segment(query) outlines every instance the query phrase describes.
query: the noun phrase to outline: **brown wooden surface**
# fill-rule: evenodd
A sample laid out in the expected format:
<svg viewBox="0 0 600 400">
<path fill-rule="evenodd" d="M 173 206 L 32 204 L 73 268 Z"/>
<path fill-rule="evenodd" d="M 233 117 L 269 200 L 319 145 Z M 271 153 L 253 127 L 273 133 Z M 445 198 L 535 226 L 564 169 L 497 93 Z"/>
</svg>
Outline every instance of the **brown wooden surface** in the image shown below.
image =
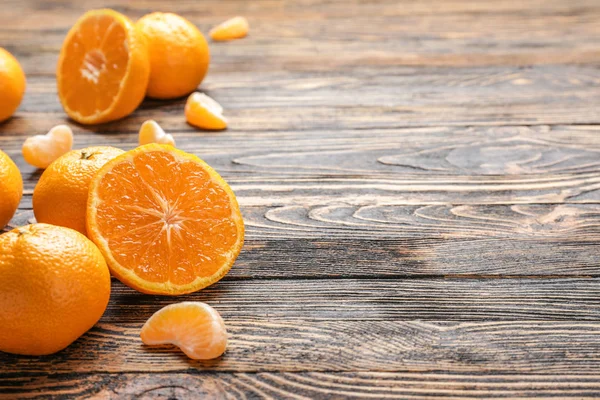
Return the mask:
<svg viewBox="0 0 600 400">
<path fill-rule="evenodd" d="M 152 117 L 175 136 L 180 148 L 201 156 L 227 179 L 237 193 L 247 225 L 247 242 L 232 272 L 214 286 L 179 299 L 142 295 L 114 281 L 111 303 L 98 325 L 67 349 L 53 356 L 27 358 L 0 353 L 0 398 L 162 398 L 509 398 L 554 397 L 579 399 L 600 397 L 600 44 L 600 3 L 596 0 L 481 1 L 473 0 L 275 1 L 80 1 L 1 0 L 0 44 L 18 57 L 29 79 L 25 99 L 15 117 L 0 126 L 0 145 L 20 166 L 25 182 L 25 195 L 11 226 L 34 222 L 30 196 L 41 172 L 25 164 L 19 150 L 26 136 L 43 133 L 57 123 L 69 123 L 76 133 L 75 145 L 109 144 L 128 149 L 135 147 L 140 122 Z M 202 88 L 224 106 L 231 127 L 223 133 L 201 133 L 184 123 L 183 99 L 166 102 L 148 100 L 128 119 L 100 126 L 86 128 L 67 121 L 56 96 L 54 69 L 65 32 L 86 9 L 110 6 L 135 18 L 154 10 L 175 11 L 195 22 L 203 32 L 230 16 L 243 15 L 250 19 L 251 35 L 242 41 L 211 44 L 212 64 Z M 222 313 L 231 333 L 230 347 L 220 360 L 193 363 L 171 347 L 148 348 L 139 341 L 140 326 L 159 307 L 181 300 L 207 301 Z"/>
</svg>

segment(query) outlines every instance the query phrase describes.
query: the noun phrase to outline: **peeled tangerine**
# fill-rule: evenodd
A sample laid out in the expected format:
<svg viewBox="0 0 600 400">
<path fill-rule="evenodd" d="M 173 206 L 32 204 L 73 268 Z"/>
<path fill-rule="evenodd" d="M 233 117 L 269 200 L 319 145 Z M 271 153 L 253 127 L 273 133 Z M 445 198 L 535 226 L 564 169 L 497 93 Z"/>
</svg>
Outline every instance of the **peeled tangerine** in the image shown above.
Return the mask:
<svg viewBox="0 0 600 400">
<path fill-rule="evenodd" d="M 149 318 L 142 328 L 140 336 L 145 345 L 158 345 L 171 344 L 180 348 L 190 359 L 205 360 L 217 358 L 225 352 L 227 344 L 227 333 L 224 322 L 218 312 L 207 304 L 200 302 L 182 302 L 164 307 Z"/>
<path fill-rule="evenodd" d="M 54 161 L 71 150 L 73 143 L 73 133 L 69 126 L 63 125 L 59 125 L 52 128 L 46 135 L 38 135 L 27 138 L 22 147 L 22 152 L 26 162 L 38 168 L 45 169 Z"/>
<path fill-rule="evenodd" d="M 142 125 L 139 132 L 139 146 L 143 145 L 153 143 L 170 145 L 175 147 L 175 140 L 171 134 L 166 134 L 164 130 L 160 126 L 160 125 L 153 120 L 146 120 Z"/>
<path fill-rule="evenodd" d="M 219 103 L 203 93 L 195 92 L 188 97 L 185 108 L 185 115 L 188 123 L 199 128 L 207 130 L 224 130 L 227 126 L 227 120 L 222 116 L 223 109 Z"/>
</svg>

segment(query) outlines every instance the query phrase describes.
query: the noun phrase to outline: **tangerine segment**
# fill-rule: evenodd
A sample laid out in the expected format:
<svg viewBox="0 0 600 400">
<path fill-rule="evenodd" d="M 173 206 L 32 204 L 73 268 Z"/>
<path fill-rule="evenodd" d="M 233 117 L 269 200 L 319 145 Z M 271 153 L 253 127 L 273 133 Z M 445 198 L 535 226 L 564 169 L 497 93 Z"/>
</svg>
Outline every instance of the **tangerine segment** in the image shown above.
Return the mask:
<svg viewBox="0 0 600 400">
<path fill-rule="evenodd" d="M 190 358 L 200 360 L 205 360 L 217 358 L 225 352 L 227 344 L 227 331 L 223 320 L 215 309 L 202 302 L 182 302 L 164 307 L 149 318 L 142 328 L 140 335 L 143 342 L 148 345 L 155 345 L 172 344 L 178 347 Z"/>
<path fill-rule="evenodd" d="M 226 21 L 216 26 L 210 30 L 209 34 L 212 40 L 217 41 L 223 41 L 236 39 L 245 37 L 249 30 L 249 25 L 247 19 L 241 16 L 237 16 Z"/>
<path fill-rule="evenodd" d="M 195 156 L 166 145 L 148 144 L 125 153 L 106 164 L 98 173 L 92 182 L 88 202 L 87 221 L 88 235 L 98 246 L 106 258 L 112 273 L 124 283 L 141 292 L 154 294 L 175 295 L 197 291 L 219 280 L 229 271 L 241 249 L 244 237 L 244 225 L 235 195 L 224 180 L 207 164 Z"/>
<path fill-rule="evenodd" d="M 224 130 L 227 126 L 227 120 L 222 116 L 223 110 L 222 106 L 210 97 L 202 93 L 194 92 L 188 97 L 185 108 L 185 115 L 188 123 L 199 128 L 209 130 Z"/>
<path fill-rule="evenodd" d="M 54 161 L 71 150 L 73 142 L 73 134 L 71 128 L 66 125 L 57 125 L 50 130 L 46 135 L 37 135 L 27 138 L 22 147 L 22 153 L 24 158 L 27 163 L 38 168 L 46 168 Z"/>
<path fill-rule="evenodd" d="M 165 132 L 160 125 L 153 120 L 146 120 L 142 125 L 139 131 L 138 137 L 139 145 L 149 144 L 150 143 L 166 144 L 176 147 L 175 141 L 172 135 Z"/>
<path fill-rule="evenodd" d="M 68 33 L 61 50 L 57 70 L 58 95 L 66 113 L 77 122 L 88 124 L 107 122 L 121 118 L 131 113 L 143 100 L 150 76 L 150 65 L 145 38 L 127 17 L 113 10 L 104 9 L 89 11 L 80 18 Z"/>
</svg>

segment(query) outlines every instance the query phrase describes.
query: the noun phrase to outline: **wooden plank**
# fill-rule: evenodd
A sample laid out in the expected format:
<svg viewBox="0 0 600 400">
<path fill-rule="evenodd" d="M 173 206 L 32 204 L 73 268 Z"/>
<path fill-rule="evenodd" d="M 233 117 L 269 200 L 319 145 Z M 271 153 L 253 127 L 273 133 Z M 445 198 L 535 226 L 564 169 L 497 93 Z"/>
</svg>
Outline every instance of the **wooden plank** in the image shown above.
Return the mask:
<svg viewBox="0 0 600 400">
<path fill-rule="evenodd" d="M 597 138 L 600 128 L 589 126 L 519 127 L 467 128 L 450 127 L 378 130 L 367 136 L 363 131 L 259 133 L 226 132 L 218 134 L 197 133 L 193 131 L 174 133 L 181 148 L 199 155 L 212 165 L 231 183 L 243 206 L 320 207 L 333 205 L 376 206 L 464 204 L 598 203 L 600 183 L 598 156 L 600 148 Z M 24 163 L 20 148 L 27 132 L 16 136 L 10 129 L 11 121 L 0 128 L 6 133 L 0 136 L 0 147 L 12 157 L 20 168 L 25 180 L 25 194 L 29 195 L 42 172 Z M 137 137 L 134 132 L 104 135 L 79 130 L 76 134 L 76 147 L 95 145 L 113 145 L 126 149 L 135 148 Z M 26 196 L 22 204 L 23 209 L 30 207 L 31 198 Z"/>
<path fill-rule="evenodd" d="M 600 100 L 598 71 L 594 66 L 578 65 L 555 65 L 524 68 L 512 66 L 508 67 L 422 68 L 390 66 L 385 68 L 359 64 L 340 76 L 340 71 L 336 69 L 316 72 L 292 72 L 271 71 L 253 73 L 240 71 L 229 72 L 216 69 L 210 73 L 200 89 L 212 96 L 224 106 L 232 131 L 311 130 L 397 128 L 411 126 L 466 126 L 565 124 L 594 124 L 600 120 L 598 112 L 592 105 Z M 43 131 L 54 125 L 68 121 L 55 95 L 55 76 L 41 77 L 31 76 L 23 103 L 13 119 L 3 125 L 8 132 Z M 190 130 L 183 115 L 184 99 L 170 101 L 147 101 L 133 114 L 125 120 L 93 128 L 102 131 L 135 131 L 145 119 L 153 118 L 164 124 L 168 130 Z M 55 65 L 57 60 L 48 60 L 41 63 Z"/>
<path fill-rule="evenodd" d="M 201 87 L 221 102 L 229 113 L 266 108 L 286 109 L 292 107 L 338 109 L 360 106 L 398 111 L 398 117 L 402 119 L 412 118 L 409 107 L 434 111 L 438 108 L 447 107 L 465 108 L 475 106 L 488 109 L 514 106 L 529 107 L 545 105 L 558 109 L 557 104 L 574 107 L 575 103 L 591 111 L 594 110 L 583 101 L 597 98 L 600 78 L 595 65 L 557 65 L 521 67 L 513 66 L 468 67 L 460 68 L 426 67 L 422 68 L 393 66 L 385 67 L 375 67 L 368 65 L 356 65 L 346 74 L 340 75 L 340 71 L 331 68 L 326 71 L 257 71 L 253 73 L 242 71 L 225 71 L 218 69 L 210 72 Z M 33 76 L 28 83 L 27 94 L 20 110 L 27 113 L 63 113 L 56 94 L 55 75 L 49 76 Z M 162 101 L 148 99 L 141 109 L 155 113 L 171 111 L 175 117 L 185 99 Z M 421 125 L 431 125 L 436 116 L 428 116 Z M 382 116 L 381 112 L 375 115 L 377 123 Z M 472 109 L 475 116 L 481 111 Z M 564 111 L 557 110 L 561 115 L 565 115 Z"/>
<path fill-rule="evenodd" d="M 157 310 L 176 301 L 203 301 L 215 306 L 227 321 L 245 321 L 249 319 L 326 321 L 332 319 L 363 321 L 385 320 L 389 321 L 421 319 L 426 320 L 480 321 L 489 320 L 559 320 L 600 321 L 600 304 L 597 293 L 600 288 L 600 278 L 538 279 L 508 278 L 504 279 L 425 278 L 385 279 L 379 277 L 371 279 L 290 279 L 222 281 L 199 292 L 176 297 L 142 295 L 118 282 L 113 282 L 111 300 L 103 321 L 116 324 L 127 323 L 143 323 Z"/>
<path fill-rule="evenodd" d="M 253 132 L 230 130 L 216 134 L 198 131 L 189 126 L 182 130 L 170 129 L 163 120 L 156 118 L 170 132 L 174 134 L 181 148 L 197 154 L 221 171 L 257 175 L 325 177 L 346 176 L 360 177 L 435 176 L 513 176 L 569 174 L 598 172 L 600 164 L 597 160 L 600 149 L 600 126 L 559 126 L 447 127 L 374 129 L 367 134 L 360 130 L 294 131 L 261 131 Z M 115 125 L 115 132 L 98 128 L 98 134 L 91 128 L 72 125 L 75 135 L 75 148 L 97 145 L 110 145 L 128 149 L 136 147 L 138 126 L 124 120 Z M 36 171 L 25 163 L 21 155 L 21 146 L 26 137 L 36 133 L 29 128 L 19 131 L 10 128 L 12 120 L 0 127 L 0 147 L 9 154 L 26 174 Z"/>
<path fill-rule="evenodd" d="M 535 321 L 485 321 L 464 323 L 443 321 L 369 321 L 367 316 L 364 320 L 293 320 L 272 318 L 253 320 L 258 316 L 247 311 L 243 319 L 234 320 L 227 317 L 227 310 L 221 305 L 218 309 L 223 311 L 230 335 L 227 352 L 220 359 L 208 361 L 192 361 L 172 346 L 146 347 L 138 336 L 143 322 L 132 322 L 135 318 L 114 323 L 102 322 L 65 350 L 52 356 L 40 357 L 25 357 L 6 354 L 0 354 L 0 375 L 50 373 L 185 372 L 198 371 L 255 372 L 360 371 L 395 372 L 503 373 L 566 374 L 596 374 L 600 368 L 600 324 L 596 322 L 567 321 L 563 322 Z M 124 308 L 121 313 L 128 314 L 128 309 Z M 313 307 L 312 313 L 321 312 Z M 254 301 L 262 301 L 258 295 Z"/>
<path fill-rule="evenodd" d="M 600 375 L 584 375 L 566 374 L 556 375 L 534 374 L 521 375 L 501 374 L 411 373 L 367 372 L 346 373 L 329 372 L 281 373 L 276 372 L 254 373 L 210 373 L 192 370 L 185 373 L 152 373 L 92 374 L 53 374 L 49 376 L 23 376 L 16 378 L 0 378 L 0 398 L 6 400 L 64 396 L 73 399 L 135 398 L 140 399 L 165 398 L 174 399 L 195 398 L 210 399 L 285 398 L 293 399 L 372 398 L 379 399 L 392 398 L 415 399 L 447 398 L 452 399 L 479 398 L 533 398 L 548 397 L 566 399 L 596 399 L 600 394 Z"/>
<path fill-rule="evenodd" d="M 291 209 L 320 209 L 327 214 L 331 205 L 333 209 L 377 206 L 388 207 L 405 206 L 442 206 L 450 204 L 463 205 L 521 205 L 544 204 L 597 204 L 600 200 L 600 173 L 550 176 L 541 179 L 516 177 L 497 178 L 459 177 L 419 178 L 380 178 L 376 179 L 327 177 L 323 178 L 281 177 L 275 175 L 259 180 L 254 177 L 235 177 L 224 172 L 223 176 L 232 187 L 242 207 L 273 207 Z M 32 208 L 31 196 L 34 190 L 27 188 L 21 203 L 21 208 L 28 209 Z M 41 172 L 36 172 L 31 176 L 26 176 L 29 187 L 33 187 Z"/>
<path fill-rule="evenodd" d="M 246 240 L 243 250 L 234 267 L 224 280 L 291 278 L 398 278 L 414 276 L 432 277 L 478 276 L 482 277 L 507 276 L 549 277 L 554 276 L 600 276 L 597 246 L 599 205 L 482 206 L 392 206 L 358 208 L 352 207 L 328 207 L 328 213 L 300 208 L 244 208 L 246 227 Z M 6 230 L 35 222 L 32 210 L 20 210 Z"/>
<path fill-rule="evenodd" d="M 533 1 L 526 4 L 507 2 L 500 8 L 478 5 L 471 1 L 451 1 L 443 6 L 432 2 L 380 1 L 366 3 L 339 1 L 322 3 L 313 0 L 302 2 L 282 2 L 264 1 L 250 4 L 205 2 L 200 5 L 185 3 L 168 4 L 151 2 L 112 6 L 135 19 L 153 9 L 179 12 L 198 25 L 203 32 L 232 15 L 245 14 L 251 22 L 251 35 L 241 44 L 212 44 L 214 56 L 213 66 L 230 70 L 256 71 L 261 70 L 343 68 L 356 64 L 389 65 L 438 65 L 463 66 L 505 64 L 522 65 L 574 62 L 594 63 L 600 51 L 596 38 L 599 32 L 595 22 L 600 15 L 592 0 L 579 1 L 565 5 L 556 0 L 551 2 Z M 52 74 L 57 53 L 67 30 L 86 9 L 107 6 L 100 2 L 64 2 L 58 14 L 53 7 L 30 7 L 21 4 L 10 8 L 0 18 L 0 32 L 8 48 L 24 59 L 29 59 L 32 73 Z M 323 15 L 327 15 L 329 23 L 324 23 Z"/>
</svg>

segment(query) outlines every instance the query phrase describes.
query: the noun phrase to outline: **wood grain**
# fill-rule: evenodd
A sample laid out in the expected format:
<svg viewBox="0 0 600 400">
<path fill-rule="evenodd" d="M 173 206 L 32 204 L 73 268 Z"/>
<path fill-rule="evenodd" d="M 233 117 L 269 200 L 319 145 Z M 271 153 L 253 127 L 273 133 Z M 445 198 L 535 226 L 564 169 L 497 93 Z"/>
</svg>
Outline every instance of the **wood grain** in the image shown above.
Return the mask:
<svg viewBox="0 0 600 400">
<path fill-rule="evenodd" d="M 599 133 L 597 127 L 584 126 L 532 127 L 433 128 L 378 130 L 367 136 L 361 131 L 328 132 L 328 140 L 322 140 L 324 132 L 265 132 L 256 134 L 229 132 L 217 134 L 202 134 L 193 131 L 174 133 L 181 147 L 200 156 L 213 166 L 231 183 L 243 206 L 309 206 L 339 204 L 362 205 L 451 204 L 587 203 L 600 201 L 600 171 L 597 159 L 600 149 L 594 139 Z M 1 146 L 19 165 L 25 180 L 25 198 L 21 207 L 30 207 L 30 195 L 41 172 L 26 164 L 20 154 L 21 140 L 6 127 L 7 136 L 0 134 Z M 76 147 L 104 144 L 130 149 L 136 146 L 137 136 L 134 132 L 106 135 L 82 131 L 76 133 Z M 314 146 L 315 140 L 323 144 Z"/>
<path fill-rule="evenodd" d="M 299 207 L 262 208 L 248 207 L 243 208 L 247 233 L 244 248 L 234 267 L 224 279 L 229 280 L 296 278 L 331 279 L 344 278 L 445 277 L 476 276 L 490 278 L 499 276 L 508 277 L 557 277 L 561 276 L 600 277 L 597 246 L 599 206 L 591 205 L 466 206 L 406 206 L 358 207 L 344 206 L 307 209 Z M 34 222 L 32 210 L 23 210 L 17 213 L 8 229 Z"/>
<path fill-rule="evenodd" d="M 54 374 L 50 376 L 37 375 L 8 379 L 0 379 L 0 399 L 27 398 L 65 396 L 77 399 L 183 399 L 191 398 L 214 399 L 282 398 L 297 399 L 337 399 L 341 398 L 356 399 L 364 398 L 383 399 L 392 398 L 415 399 L 447 398 L 452 399 L 509 398 L 532 398 L 547 397 L 567 399 L 595 399 L 600 391 L 599 376 L 567 374 L 556 375 L 536 374 L 525 375 L 503 374 L 477 374 L 361 372 L 350 373 L 330 372 L 284 373 L 208 373 L 201 371 L 191 371 L 184 373 L 157 374 L 137 373 L 105 374 Z"/>
<path fill-rule="evenodd" d="M 211 73 L 200 88 L 222 104 L 233 131 L 251 132 L 260 131 L 298 130 L 357 129 L 381 129 L 429 126 L 465 126 L 569 124 L 592 124 L 598 120 L 598 111 L 592 105 L 598 101 L 598 78 L 594 66 L 583 65 L 519 67 L 454 68 L 374 67 L 359 66 L 340 77 L 339 71 L 316 72 L 262 72 L 249 82 L 247 72 Z M 7 131 L 46 130 L 51 126 L 67 121 L 55 93 L 54 77 L 38 77 L 30 82 L 25 99 L 15 118 L 5 123 Z M 97 127 L 100 131 L 136 131 L 144 120 L 155 117 L 169 130 L 190 129 L 183 116 L 184 98 L 173 102 L 146 101 L 142 107 L 124 120 Z M 41 63 L 55 63 L 54 60 Z"/>
<path fill-rule="evenodd" d="M 224 105 L 231 127 L 223 133 L 199 132 L 184 122 L 184 98 L 168 102 L 147 100 L 129 118 L 95 127 L 83 127 L 67 120 L 57 99 L 54 73 L 58 52 L 68 29 L 85 10 L 108 6 L 101 0 L 4 0 L 0 17 L 0 45 L 16 55 L 27 73 L 27 94 L 15 117 L 0 125 L 0 148 L 13 158 L 24 175 L 25 195 L 8 229 L 34 221 L 30 198 L 42 172 L 26 165 L 19 151 L 25 138 L 65 122 L 75 130 L 75 147 L 104 144 L 129 149 L 136 147 L 139 124 L 152 117 L 177 138 L 178 146 L 203 158 L 226 178 L 238 195 L 247 228 L 247 242 L 234 268 L 222 281 L 198 293 L 176 298 L 142 295 L 114 280 L 111 303 L 100 323 L 66 350 L 47 358 L 0 354 L 0 398 L 188 399 L 197 398 L 544 398 L 600 398 L 600 321 L 598 243 L 600 235 L 600 146 L 599 3 L 595 0 L 548 0 L 484 2 L 473 0 L 272 1 L 115 1 L 108 5 L 134 18 L 155 10 L 179 12 L 205 31 L 234 14 L 248 17 L 252 31 L 244 41 L 211 44 L 211 70 L 201 89 Z M 139 328 L 161 306 L 184 300 L 206 301 L 222 313 L 232 337 L 225 357 L 209 362 L 191 362 L 171 347 L 147 348 L 140 343 Z"/>
<path fill-rule="evenodd" d="M 481 176 L 490 178 L 511 177 L 536 178 L 540 176 L 588 174 L 600 172 L 598 135 L 600 127 L 592 125 L 473 127 L 430 127 L 373 129 L 367 134 L 361 130 L 293 131 L 262 131 L 253 132 L 229 130 L 217 133 L 200 132 L 187 125 L 181 129 L 170 129 L 180 146 L 199 155 L 227 177 L 242 177 L 249 175 L 256 177 L 308 177 L 423 178 L 460 177 L 464 179 Z M 124 120 L 114 124 L 116 132 L 70 124 L 75 133 L 75 149 L 100 144 L 130 149 L 136 146 L 139 127 Z M 10 129 L 10 124 L 19 122 L 18 117 L 0 126 L 0 145 L 15 161 L 26 176 L 35 172 L 34 168 L 25 163 L 21 154 L 22 141 L 31 134 L 31 130 Z M 32 190 L 35 180 L 30 180 L 28 188 Z M 156 118 L 158 122 L 168 127 L 164 120 Z"/>
<path fill-rule="evenodd" d="M 316 321 L 312 319 L 295 321 L 270 319 L 253 321 L 247 318 L 238 322 L 229 318 L 228 328 L 231 336 L 227 351 L 220 359 L 209 361 L 192 361 L 172 346 L 146 347 L 138 337 L 142 323 L 125 322 L 100 324 L 62 352 L 47 357 L 24 357 L 3 355 L 0 374 L 9 374 L 19 371 L 25 375 L 53 373 L 183 372 L 206 371 L 247 372 L 355 372 L 359 371 L 396 372 L 437 372 L 450 371 L 454 373 L 555 374 L 559 375 L 596 374 L 600 367 L 600 324 L 596 322 L 500 321 L 465 322 L 431 321 L 359 321 L 338 320 Z"/>
<path fill-rule="evenodd" d="M 158 309 L 174 302 L 185 301 L 203 301 L 215 306 L 227 321 L 242 321 L 250 319 L 286 320 L 309 320 L 322 321 L 337 319 L 361 321 L 424 320 L 478 321 L 493 320 L 529 320 L 600 321 L 600 302 L 597 294 L 600 289 L 600 278 L 540 279 L 507 278 L 503 279 L 418 278 L 406 279 L 379 279 L 291 279 L 222 281 L 195 294 L 173 297 L 143 295 L 115 281 L 112 288 L 111 300 L 103 321 L 117 324 L 130 322 L 143 323 Z"/>
<path fill-rule="evenodd" d="M 439 2 L 423 1 L 416 5 L 411 0 L 397 1 L 382 0 L 366 3 L 354 1 L 331 1 L 323 4 L 319 1 L 277 2 L 266 0 L 250 4 L 234 3 L 225 5 L 208 2 L 201 5 L 185 2 L 169 3 L 149 1 L 132 4 L 113 4 L 114 8 L 134 18 L 156 9 L 181 13 L 195 23 L 206 33 L 212 26 L 233 15 L 246 15 L 252 23 L 252 32 L 242 45 L 213 45 L 213 68 L 255 73 L 262 70 L 320 70 L 366 64 L 382 66 L 416 65 L 421 66 L 441 65 L 460 66 L 509 64 L 519 65 L 596 62 L 600 51 L 597 41 L 598 28 L 595 22 L 600 15 L 592 0 L 577 1 L 561 4 L 560 0 L 523 2 L 507 1 L 499 7 L 477 5 L 469 0 Z M 67 30 L 86 9 L 107 6 L 102 1 L 66 1 L 54 6 L 37 7 L 36 13 L 26 13 L 33 8 L 29 2 L 14 5 L 0 17 L 1 34 L 10 50 L 31 62 L 32 73 L 53 74 L 57 53 Z M 44 35 L 27 34 L 33 25 Z"/>
</svg>

